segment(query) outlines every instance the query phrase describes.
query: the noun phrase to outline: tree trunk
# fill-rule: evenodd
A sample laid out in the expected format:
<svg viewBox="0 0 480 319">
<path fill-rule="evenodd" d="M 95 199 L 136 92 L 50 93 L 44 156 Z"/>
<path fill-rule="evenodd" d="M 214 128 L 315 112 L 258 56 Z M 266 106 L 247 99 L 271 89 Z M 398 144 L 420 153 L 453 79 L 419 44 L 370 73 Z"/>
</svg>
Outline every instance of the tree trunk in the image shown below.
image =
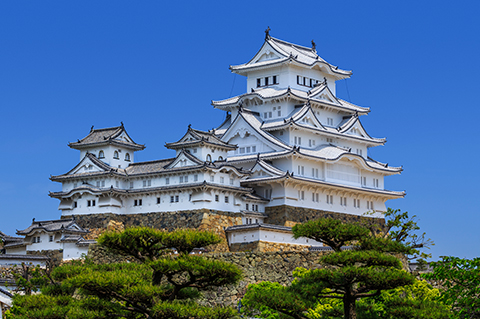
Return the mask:
<svg viewBox="0 0 480 319">
<path fill-rule="evenodd" d="M 344 318 L 347 319 L 355 319 L 357 318 L 356 313 L 356 300 L 354 297 L 350 296 L 347 294 L 345 294 L 343 299 L 344 307 Z"/>
</svg>

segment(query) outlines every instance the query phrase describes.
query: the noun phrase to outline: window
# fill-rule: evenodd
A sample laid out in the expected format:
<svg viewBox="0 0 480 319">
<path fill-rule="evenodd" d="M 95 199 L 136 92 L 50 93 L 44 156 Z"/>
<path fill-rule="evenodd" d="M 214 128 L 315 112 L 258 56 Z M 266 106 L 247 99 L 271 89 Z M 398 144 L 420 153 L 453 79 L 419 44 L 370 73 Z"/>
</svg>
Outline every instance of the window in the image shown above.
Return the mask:
<svg viewBox="0 0 480 319">
<path fill-rule="evenodd" d="M 193 153 L 197 153 L 197 149 L 195 147 L 193 150 Z"/>
<path fill-rule="evenodd" d="M 161 202 L 161 198 L 159 197 L 157 197 L 157 204 L 160 204 Z"/>
<path fill-rule="evenodd" d="M 174 203 L 175 199 L 175 197 L 174 196 L 170 196 L 170 203 Z"/>
<path fill-rule="evenodd" d="M 314 168 L 312 168 L 312 177 L 317 178 L 318 178 L 319 174 L 318 176 L 318 169 Z"/>
<path fill-rule="evenodd" d="M 73 204 L 73 208 L 77 208 L 78 206 L 77 201 L 74 201 Z"/>
<path fill-rule="evenodd" d="M 269 118 L 272 118 L 272 112 L 270 112 L 272 111 L 268 112 Z"/>
<path fill-rule="evenodd" d="M 366 177 L 361 177 L 362 182 L 362 186 L 366 186 Z"/>
<path fill-rule="evenodd" d="M 265 77 L 264 81 L 265 79 L 265 86 L 268 86 L 269 84 L 269 78 L 267 77 Z"/>
<path fill-rule="evenodd" d="M 175 202 L 179 202 L 179 195 L 175 195 Z"/>
<path fill-rule="evenodd" d="M 261 85 L 261 79 L 259 78 L 257 78 L 257 87 L 260 87 Z"/>
<path fill-rule="evenodd" d="M 340 205 L 345 206 L 346 208 L 347 204 L 347 198 L 345 197 L 340 197 Z"/>
<path fill-rule="evenodd" d="M 213 182 L 214 182 L 214 175 L 211 175 L 210 177 L 210 181 Z"/>
<path fill-rule="evenodd" d="M 247 212 L 249 209 L 249 205 L 250 204 L 246 203 L 246 208 Z"/>
<path fill-rule="evenodd" d="M 130 161 L 130 155 L 131 154 L 127 153 L 125 155 L 125 161 Z"/>
<path fill-rule="evenodd" d="M 54 237 L 55 236 L 51 235 L 49 237 L 49 242 L 53 242 Z"/>
<path fill-rule="evenodd" d="M 362 155 L 362 149 L 356 149 L 356 154 L 360 155 L 361 157 Z"/>
<path fill-rule="evenodd" d="M 151 186 L 151 180 L 143 180 L 143 187 L 147 187 Z"/>
<path fill-rule="evenodd" d="M 272 78 L 273 82 L 272 84 L 278 84 L 277 80 L 277 76 L 273 76 Z"/>
<path fill-rule="evenodd" d="M 312 202 L 319 202 L 319 193 L 312 193 Z"/>
<path fill-rule="evenodd" d="M 224 177 L 220 177 L 220 183 L 223 184 L 224 182 Z"/>
<path fill-rule="evenodd" d="M 134 182 L 130 182 L 130 189 L 133 189 L 134 187 Z"/>
<path fill-rule="evenodd" d="M 298 165 L 297 170 L 297 174 L 301 176 L 305 175 L 304 174 L 304 166 L 302 166 Z"/>
<path fill-rule="evenodd" d="M 105 151 L 101 150 L 100 149 L 98 158 L 101 159 L 105 158 L 104 152 Z"/>
<path fill-rule="evenodd" d="M 372 210 L 374 209 L 373 201 L 367 201 L 367 209 Z"/>
<path fill-rule="evenodd" d="M 194 182 L 198 181 L 198 176 L 196 173 L 194 176 Z"/>
<path fill-rule="evenodd" d="M 234 178 L 230 178 L 230 185 L 234 185 Z"/>
<path fill-rule="evenodd" d="M 327 204 L 333 204 L 333 195 L 326 195 L 326 200 Z"/>
<path fill-rule="evenodd" d="M 315 140 L 309 139 L 309 147 L 315 146 Z"/>
<path fill-rule="evenodd" d="M 225 203 L 229 203 L 229 196 L 225 196 Z"/>
<path fill-rule="evenodd" d="M 333 143 L 333 139 L 332 138 L 328 138 L 326 139 L 327 143 Z"/>
<path fill-rule="evenodd" d="M 215 195 L 215 201 L 218 202 L 219 202 L 219 195 Z"/>
<path fill-rule="evenodd" d="M 280 118 L 281 114 L 281 106 L 278 106 L 277 108 L 278 112 L 277 110 L 277 116 L 279 116 Z"/>
<path fill-rule="evenodd" d="M 266 112 L 264 112 L 264 117 L 265 119 L 268 118 L 268 113 Z"/>
<path fill-rule="evenodd" d="M 97 187 L 105 187 L 105 181 L 104 180 L 102 181 L 97 181 L 96 184 Z"/>
<path fill-rule="evenodd" d="M 119 155 L 118 151 L 115 151 L 113 157 L 115 159 L 119 159 Z"/>
<path fill-rule="evenodd" d="M 327 118 L 327 125 L 333 126 L 333 118 Z"/>
<path fill-rule="evenodd" d="M 134 206 L 142 206 L 142 199 L 135 199 L 134 202 Z"/>
<path fill-rule="evenodd" d="M 119 181 L 115 181 L 116 188 L 119 188 Z"/>
<path fill-rule="evenodd" d="M 170 183 L 169 177 L 166 177 L 165 182 L 166 185 L 169 185 Z"/>
<path fill-rule="evenodd" d="M 192 199 L 192 194 L 189 194 L 189 201 L 193 200 Z"/>
<path fill-rule="evenodd" d="M 212 158 L 210 154 L 207 154 L 206 159 L 206 161 L 211 162 L 212 160 Z"/>
<path fill-rule="evenodd" d="M 360 200 L 358 199 L 354 199 L 353 202 L 354 207 L 356 208 L 360 208 Z"/>
<path fill-rule="evenodd" d="M 373 186 L 376 188 L 380 187 L 379 186 L 379 179 L 374 178 L 373 181 Z"/>
<path fill-rule="evenodd" d="M 294 144 L 297 145 L 301 145 L 301 137 L 299 137 L 295 136 L 294 139 Z"/>
<path fill-rule="evenodd" d="M 299 200 L 304 200 L 304 191 L 298 191 L 298 194 Z"/>
<path fill-rule="evenodd" d="M 94 200 L 87 200 L 87 207 L 92 207 L 96 205 L 96 201 Z"/>
<path fill-rule="evenodd" d="M 183 183 L 183 176 L 180 176 L 179 179 L 179 183 Z"/>
</svg>

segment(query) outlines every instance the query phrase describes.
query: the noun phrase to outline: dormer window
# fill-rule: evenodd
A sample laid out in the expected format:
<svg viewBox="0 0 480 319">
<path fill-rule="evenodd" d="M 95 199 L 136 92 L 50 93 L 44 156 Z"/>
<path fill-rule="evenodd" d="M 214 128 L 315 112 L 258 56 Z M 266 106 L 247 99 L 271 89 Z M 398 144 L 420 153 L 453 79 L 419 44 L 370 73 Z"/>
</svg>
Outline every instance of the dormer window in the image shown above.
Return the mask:
<svg viewBox="0 0 480 319">
<path fill-rule="evenodd" d="M 130 161 L 130 155 L 131 154 L 127 153 L 125 155 L 125 161 Z"/>
<path fill-rule="evenodd" d="M 105 158 L 104 152 L 105 151 L 101 150 L 99 152 L 98 158 L 101 159 Z"/>
<path fill-rule="evenodd" d="M 119 155 L 118 151 L 115 151 L 113 157 L 115 159 L 119 159 Z"/>
<path fill-rule="evenodd" d="M 207 154 L 206 159 L 207 162 L 211 162 L 212 160 L 212 158 L 210 154 Z"/>
</svg>

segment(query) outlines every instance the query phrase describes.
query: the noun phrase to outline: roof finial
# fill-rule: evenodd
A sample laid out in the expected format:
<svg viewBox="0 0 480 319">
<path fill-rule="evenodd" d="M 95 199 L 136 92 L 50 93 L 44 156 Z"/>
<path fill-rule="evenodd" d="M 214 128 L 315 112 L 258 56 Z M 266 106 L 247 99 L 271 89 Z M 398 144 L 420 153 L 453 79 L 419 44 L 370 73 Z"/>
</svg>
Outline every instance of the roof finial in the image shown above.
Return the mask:
<svg viewBox="0 0 480 319">
<path fill-rule="evenodd" d="M 312 46 L 312 50 L 315 51 L 316 49 L 316 42 L 315 44 L 314 40 L 311 41 Z"/>
<path fill-rule="evenodd" d="M 35 222 L 35 218 L 33 218 L 32 221 L 32 223 Z"/>
<path fill-rule="evenodd" d="M 324 82 L 325 86 L 327 83 L 327 79 L 328 78 L 324 77 Z"/>
<path fill-rule="evenodd" d="M 265 31 L 266 36 L 265 34 L 265 40 L 269 39 L 270 37 L 269 33 L 271 30 L 269 26 L 268 26 L 266 30 Z"/>
<path fill-rule="evenodd" d="M 188 127 L 188 129 L 191 129 L 191 124 L 189 124 Z"/>
<path fill-rule="evenodd" d="M 93 131 L 94 127 L 94 125 L 91 126 L 91 131 Z"/>
<path fill-rule="evenodd" d="M 121 122 L 121 126 L 123 129 L 124 125 L 123 121 L 121 121 Z"/>
</svg>

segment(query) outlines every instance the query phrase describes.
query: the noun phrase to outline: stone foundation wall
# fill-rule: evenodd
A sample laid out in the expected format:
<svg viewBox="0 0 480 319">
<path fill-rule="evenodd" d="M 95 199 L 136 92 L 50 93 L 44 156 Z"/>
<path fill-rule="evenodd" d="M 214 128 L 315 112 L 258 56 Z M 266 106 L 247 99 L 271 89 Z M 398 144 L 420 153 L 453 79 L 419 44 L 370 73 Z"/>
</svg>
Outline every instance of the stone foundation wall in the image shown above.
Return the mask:
<svg viewBox="0 0 480 319">
<path fill-rule="evenodd" d="M 214 211 L 207 209 L 199 209 L 201 210 L 184 211 L 147 213 L 141 214 L 130 214 L 120 215 L 108 213 L 104 214 L 75 215 L 75 219 L 78 225 L 91 231 L 86 239 L 95 239 L 107 229 L 122 230 L 127 227 L 144 226 L 171 231 L 175 229 L 190 228 L 213 231 L 224 239 L 223 243 L 207 248 L 217 251 L 228 251 L 228 248 L 224 228 L 235 225 L 242 225 L 241 214 L 232 212 Z M 70 218 L 73 216 L 64 216 L 61 218 Z"/>
<path fill-rule="evenodd" d="M 377 218 L 367 217 L 343 213 L 339 213 L 320 210 L 299 207 L 295 207 L 284 205 L 279 205 L 281 206 L 267 207 L 265 212 L 268 216 L 265 220 L 266 223 L 291 227 L 298 223 L 304 223 L 311 220 L 322 218 L 332 218 L 340 220 L 344 222 L 363 222 L 379 224 L 383 226 L 386 221 L 382 218 Z"/>
<path fill-rule="evenodd" d="M 299 252 L 309 252 L 308 246 L 304 245 L 300 245 L 281 243 L 277 243 L 262 241 L 253 241 L 255 242 L 241 243 L 237 243 L 229 245 L 230 252 L 278 252 L 282 251 Z"/>
<path fill-rule="evenodd" d="M 63 250 L 43 250 L 39 251 L 27 251 L 27 255 L 41 256 L 45 256 L 50 258 L 51 267 L 52 266 L 57 266 L 61 264 L 63 260 Z"/>
<path fill-rule="evenodd" d="M 238 266 L 243 271 L 243 279 L 236 285 L 225 286 L 205 291 L 201 303 L 207 305 L 236 305 L 238 301 L 243 297 L 249 284 L 264 281 L 273 281 L 285 285 L 291 284 L 293 278 L 292 273 L 297 267 L 301 267 L 309 269 L 319 268 L 318 260 L 322 256 L 331 252 L 325 251 L 299 252 L 282 251 L 275 252 L 252 252 L 222 253 L 210 253 L 202 255 L 205 258 L 212 260 L 220 260 L 232 263 Z M 125 257 L 121 257 L 108 253 L 97 245 L 92 245 L 90 249 L 88 256 L 98 263 L 108 263 L 120 261 L 125 261 Z"/>
</svg>

